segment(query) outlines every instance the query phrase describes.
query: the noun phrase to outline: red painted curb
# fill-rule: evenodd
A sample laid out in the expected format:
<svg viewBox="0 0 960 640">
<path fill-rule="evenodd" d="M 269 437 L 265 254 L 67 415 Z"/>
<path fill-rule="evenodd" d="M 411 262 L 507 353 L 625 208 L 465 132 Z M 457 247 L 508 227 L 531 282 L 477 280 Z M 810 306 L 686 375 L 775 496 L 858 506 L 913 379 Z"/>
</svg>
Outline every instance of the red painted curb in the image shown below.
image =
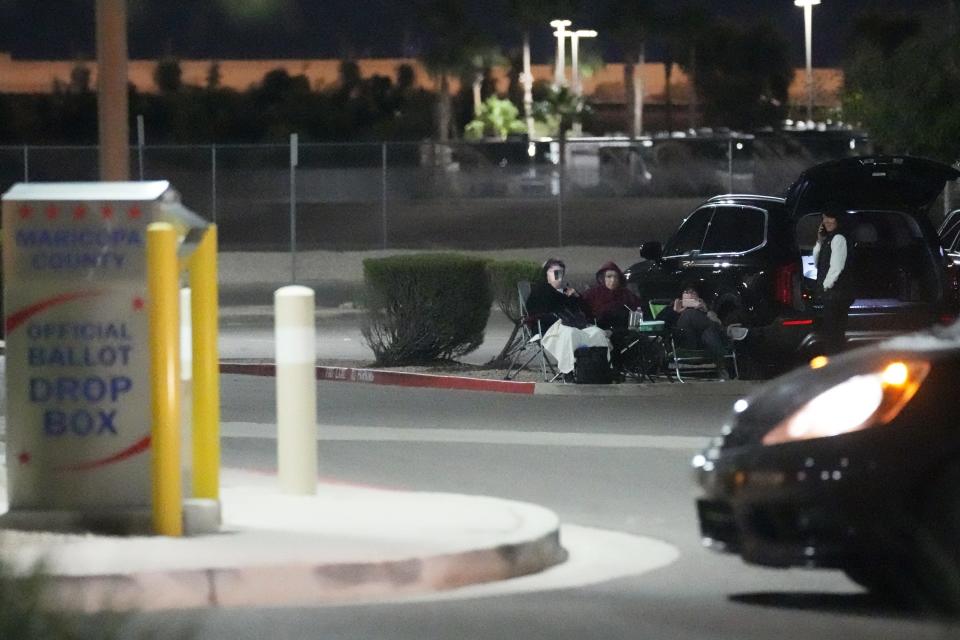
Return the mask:
<svg viewBox="0 0 960 640">
<path fill-rule="evenodd" d="M 317 366 L 315 370 L 317 380 L 428 388 L 452 389 L 523 394 L 533 394 L 537 383 L 486 379 L 457 376 L 450 376 L 369 369 Z M 275 365 L 268 363 L 220 363 L 220 373 L 271 377 L 275 375 Z"/>
</svg>

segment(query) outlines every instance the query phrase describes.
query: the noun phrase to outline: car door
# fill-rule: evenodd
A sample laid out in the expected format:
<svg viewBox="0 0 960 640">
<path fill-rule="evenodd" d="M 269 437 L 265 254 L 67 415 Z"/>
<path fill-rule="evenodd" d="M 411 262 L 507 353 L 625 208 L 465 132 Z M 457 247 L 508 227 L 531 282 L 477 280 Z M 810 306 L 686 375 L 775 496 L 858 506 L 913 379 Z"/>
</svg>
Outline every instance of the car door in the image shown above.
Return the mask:
<svg viewBox="0 0 960 640">
<path fill-rule="evenodd" d="M 700 251 L 715 208 L 712 204 L 697 209 L 683 221 L 677 231 L 665 245 L 661 259 L 645 263 L 645 270 L 637 275 L 637 292 L 643 299 L 672 299 L 679 296 L 681 286 L 685 278 L 685 271 L 691 262 L 695 260 Z"/>
</svg>

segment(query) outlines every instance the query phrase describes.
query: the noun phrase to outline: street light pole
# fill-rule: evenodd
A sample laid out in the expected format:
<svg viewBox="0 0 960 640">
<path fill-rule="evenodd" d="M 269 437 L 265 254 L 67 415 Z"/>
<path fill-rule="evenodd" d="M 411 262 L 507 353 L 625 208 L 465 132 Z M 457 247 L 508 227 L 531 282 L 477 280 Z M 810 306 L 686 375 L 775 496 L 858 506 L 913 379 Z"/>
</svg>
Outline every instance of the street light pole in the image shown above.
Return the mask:
<svg viewBox="0 0 960 640">
<path fill-rule="evenodd" d="M 126 0 L 96 0 L 96 26 L 98 101 L 98 124 L 100 179 L 106 181 L 124 181 L 129 179 L 129 136 L 127 80 L 127 59 Z"/>
<path fill-rule="evenodd" d="M 573 23 L 569 20 L 556 19 L 550 22 L 550 26 L 554 27 L 556 30 L 553 34 L 557 39 L 557 50 L 554 81 L 554 86 L 558 88 L 566 84 L 565 77 L 565 37 L 571 33 L 565 29 Z"/>
<path fill-rule="evenodd" d="M 579 96 L 582 94 L 582 89 L 579 68 L 579 56 L 578 51 L 580 38 L 592 38 L 597 36 L 596 30 L 576 30 L 569 33 L 571 40 L 572 81 L 572 90 L 574 95 Z"/>
<path fill-rule="evenodd" d="M 813 86 L 812 63 L 812 7 L 820 4 L 822 0 L 794 0 L 795 6 L 802 7 L 804 11 L 805 39 L 806 65 L 807 103 L 807 123 L 812 125 L 813 119 L 812 115 L 813 109 Z"/>
</svg>

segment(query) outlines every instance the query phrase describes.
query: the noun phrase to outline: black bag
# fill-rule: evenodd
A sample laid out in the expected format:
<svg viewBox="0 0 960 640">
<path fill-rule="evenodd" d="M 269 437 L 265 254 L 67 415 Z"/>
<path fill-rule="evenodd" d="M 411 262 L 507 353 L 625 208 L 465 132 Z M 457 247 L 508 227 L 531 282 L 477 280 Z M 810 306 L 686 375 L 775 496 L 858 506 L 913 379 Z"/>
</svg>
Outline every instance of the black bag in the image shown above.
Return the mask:
<svg viewBox="0 0 960 640">
<path fill-rule="evenodd" d="M 574 375 L 575 382 L 579 384 L 610 384 L 612 380 L 612 371 L 608 357 L 608 349 L 604 347 L 580 347 L 574 353 L 575 358 Z"/>
</svg>

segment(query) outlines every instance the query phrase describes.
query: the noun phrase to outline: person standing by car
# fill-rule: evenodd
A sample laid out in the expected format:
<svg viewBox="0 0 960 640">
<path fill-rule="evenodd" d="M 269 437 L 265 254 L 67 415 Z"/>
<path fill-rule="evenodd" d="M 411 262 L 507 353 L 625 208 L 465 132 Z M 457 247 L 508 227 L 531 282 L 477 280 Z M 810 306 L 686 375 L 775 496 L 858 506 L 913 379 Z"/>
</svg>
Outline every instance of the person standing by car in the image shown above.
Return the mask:
<svg viewBox="0 0 960 640">
<path fill-rule="evenodd" d="M 849 309 L 853 300 L 850 289 L 850 277 L 848 244 L 843 227 L 844 213 L 841 207 L 829 204 L 822 213 L 817 242 L 813 249 L 813 259 L 817 269 L 817 290 L 823 302 L 823 313 L 820 328 L 823 334 L 825 350 L 829 353 L 841 351 L 844 347 Z"/>
</svg>

